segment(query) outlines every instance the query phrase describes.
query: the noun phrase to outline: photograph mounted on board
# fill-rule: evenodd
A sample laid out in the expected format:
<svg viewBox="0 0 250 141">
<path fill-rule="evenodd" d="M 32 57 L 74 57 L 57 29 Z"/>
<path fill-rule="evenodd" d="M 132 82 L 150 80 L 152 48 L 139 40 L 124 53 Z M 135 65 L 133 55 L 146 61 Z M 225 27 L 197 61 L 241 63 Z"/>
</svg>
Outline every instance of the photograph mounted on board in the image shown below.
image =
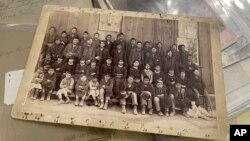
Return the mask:
<svg viewBox="0 0 250 141">
<path fill-rule="evenodd" d="M 12 117 L 20 119 L 77 125 L 162 134 L 211 139 L 226 138 L 227 130 L 220 129 L 227 129 L 225 99 L 220 54 L 218 22 L 205 18 L 186 17 L 148 13 L 91 9 L 68 8 L 57 6 L 44 6 L 28 60 L 16 102 L 12 112 Z"/>
</svg>

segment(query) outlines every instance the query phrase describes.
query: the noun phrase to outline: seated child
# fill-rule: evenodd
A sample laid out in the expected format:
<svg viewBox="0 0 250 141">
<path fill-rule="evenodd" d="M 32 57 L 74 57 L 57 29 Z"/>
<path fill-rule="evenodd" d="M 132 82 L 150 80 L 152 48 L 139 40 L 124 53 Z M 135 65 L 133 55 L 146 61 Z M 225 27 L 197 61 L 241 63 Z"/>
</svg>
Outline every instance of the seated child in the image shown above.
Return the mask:
<svg viewBox="0 0 250 141">
<path fill-rule="evenodd" d="M 165 112 L 167 111 L 166 107 L 167 108 L 166 104 L 169 104 L 165 102 L 167 102 L 167 89 L 164 85 L 162 81 L 158 81 L 156 84 L 155 93 L 154 100 L 154 104 L 157 112 L 159 116 L 162 116 L 163 114 L 161 110 L 161 108 L 164 108 Z"/>
<path fill-rule="evenodd" d="M 121 90 L 120 103 L 122 107 L 122 113 L 125 114 L 126 112 L 126 100 L 131 98 L 133 107 L 133 112 L 136 116 L 138 114 L 137 111 L 137 104 L 138 106 L 137 97 L 137 89 L 136 85 L 137 86 L 134 82 L 134 78 L 131 76 L 130 76 L 126 79 L 128 80 L 124 83 L 123 84 L 120 88 Z"/>
<path fill-rule="evenodd" d="M 187 97 L 186 94 L 186 90 L 185 88 L 181 88 L 180 90 L 180 94 L 179 92 L 178 95 L 175 96 L 175 106 L 180 108 L 182 111 L 184 116 L 187 116 L 188 106 L 190 105 L 190 101 Z"/>
<path fill-rule="evenodd" d="M 94 101 L 94 105 L 97 106 L 98 106 L 98 102 L 99 90 L 99 82 L 97 80 L 97 76 L 94 75 L 90 81 L 89 82 L 89 88 L 88 99 L 91 95 Z"/>
<path fill-rule="evenodd" d="M 64 100 L 62 98 L 63 94 L 66 98 L 66 103 L 69 103 L 70 101 L 69 96 L 68 98 L 68 93 L 72 93 L 72 90 L 74 86 L 74 79 L 72 77 L 71 73 L 67 72 L 65 72 L 65 76 L 66 75 L 64 79 L 63 78 L 60 84 L 60 88 L 57 93 L 56 95 L 58 96 L 59 100 L 59 104 L 65 103 L 64 102 Z"/>
<path fill-rule="evenodd" d="M 41 83 L 43 80 L 44 74 L 43 69 L 41 66 L 35 73 L 33 78 L 31 82 L 31 88 L 30 92 L 31 94 L 31 98 L 35 100 L 36 98 L 37 100 L 38 93 L 42 91 L 42 87 Z"/>
<path fill-rule="evenodd" d="M 216 119 L 216 117 L 207 112 L 205 109 L 200 106 L 197 107 L 194 101 L 192 101 L 191 104 L 191 108 L 188 109 L 187 113 L 188 117 L 195 118 L 201 118 L 207 120 L 213 120 L 215 117 Z"/>
<path fill-rule="evenodd" d="M 81 75 L 79 80 L 77 82 L 75 87 L 76 95 L 76 99 L 75 106 L 79 106 L 77 105 L 83 106 L 83 105 L 85 98 L 87 95 L 89 84 L 88 79 L 87 81 L 87 77 L 84 73 L 83 75 Z M 81 98 L 81 100 L 79 103 L 79 99 Z"/>
<path fill-rule="evenodd" d="M 106 110 L 108 107 L 108 103 L 110 99 L 110 98 L 113 94 L 113 79 L 111 78 L 109 73 L 105 74 L 103 79 L 101 79 L 100 84 L 100 107 L 98 108 Z M 104 102 L 105 100 L 105 104 Z"/>
<path fill-rule="evenodd" d="M 56 74 L 55 73 L 54 68 L 49 68 L 47 75 L 46 73 L 42 82 L 42 86 L 43 90 L 42 92 L 42 96 L 40 100 L 42 100 L 42 102 L 45 98 L 46 97 L 46 100 L 50 100 L 51 95 L 55 87 L 56 78 Z M 47 98 L 46 95 L 46 93 L 47 94 Z"/>
<path fill-rule="evenodd" d="M 152 115 L 153 111 L 152 103 L 152 99 L 154 96 L 154 88 L 152 84 L 151 85 L 150 81 L 149 77 L 145 76 L 143 80 L 143 82 L 140 88 L 141 105 L 142 107 L 142 115 L 145 115 L 146 113 L 146 105 L 149 110 L 148 114 L 151 115 Z"/>
</svg>

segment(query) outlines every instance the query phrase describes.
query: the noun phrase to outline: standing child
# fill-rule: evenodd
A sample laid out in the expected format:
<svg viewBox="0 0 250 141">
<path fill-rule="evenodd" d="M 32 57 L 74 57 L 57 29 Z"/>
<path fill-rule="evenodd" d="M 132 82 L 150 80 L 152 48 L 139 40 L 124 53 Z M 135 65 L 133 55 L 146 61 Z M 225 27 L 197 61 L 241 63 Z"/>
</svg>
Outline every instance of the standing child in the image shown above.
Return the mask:
<svg viewBox="0 0 250 141">
<path fill-rule="evenodd" d="M 152 84 L 151 85 L 150 81 L 149 77 L 145 76 L 143 80 L 142 86 L 140 88 L 141 105 L 142 107 L 142 115 L 145 115 L 146 113 L 146 105 L 149 110 L 148 114 L 151 115 L 152 115 L 153 111 L 152 103 L 152 99 L 154 96 L 154 88 Z"/>
<path fill-rule="evenodd" d="M 89 83 L 87 79 L 87 77 L 84 73 L 77 82 L 75 88 L 76 93 L 76 97 L 75 106 L 79 106 L 77 105 L 83 106 L 84 101 L 88 91 Z M 79 103 L 79 99 L 81 98 L 81 100 Z"/>
<path fill-rule="evenodd" d="M 95 58 L 95 51 L 96 49 L 94 45 L 93 46 L 93 41 L 90 37 L 90 39 L 88 39 L 86 45 L 82 47 L 82 50 L 81 55 L 85 60 L 87 65 L 89 65 L 91 61 L 91 60 Z"/>
<path fill-rule="evenodd" d="M 46 100 L 50 100 L 51 95 L 55 87 L 56 78 L 56 74 L 55 73 L 54 68 L 49 68 L 47 75 L 46 73 L 42 82 L 43 91 L 42 92 L 42 96 L 40 100 L 42 100 L 42 102 L 45 98 L 46 97 Z M 47 98 L 46 95 L 46 93 L 47 94 Z"/>
<path fill-rule="evenodd" d="M 42 91 L 42 88 L 41 83 L 43 79 L 44 75 L 43 68 L 38 68 L 38 69 L 35 73 L 33 78 L 31 82 L 31 91 L 30 89 L 31 96 L 33 100 L 37 99 L 38 93 Z"/>
<path fill-rule="evenodd" d="M 56 75 L 55 90 L 57 91 L 58 90 L 60 85 L 61 79 L 63 72 L 64 67 L 63 58 L 61 54 L 59 57 L 58 55 L 57 61 L 52 64 L 52 69 L 53 67 Z"/>
<path fill-rule="evenodd" d="M 80 44 L 83 48 L 84 47 L 87 45 L 87 41 L 89 38 L 89 32 L 88 31 L 84 31 L 82 37 Z"/>
<path fill-rule="evenodd" d="M 62 98 L 63 94 L 66 98 L 66 103 L 69 103 L 70 101 L 68 94 L 68 93 L 72 93 L 72 90 L 74 86 L 74 79 L 73 79 L 71 74 L 68 72 L 66 72 L 65 75 L 66 75 L 64 79 L 63 78 L 60 84 L 60 91 L 59 89 L 56 95 L 58 96 L 59 100 L 59 104 L 60 104 L 64 103 L 64 100 Z"/>
<path fill-rule="evenodd" d="M 117 65 L 119 60 L 123 60 L 125 65 L 126 65 L 126 59 L 127 61 L 126 54 L 126 50 L 125 52 L 122 48 L 122 45 L 118 44 L 115 50 L 114 50 L 112 54 L 113 60 L 113 64 L 116 65 Z"/>
<path fill-rule="evenodd" d="M 61 45 L 61 41 L 60 38 L 56 38 L 55 43 L 51 48 L 47 50 L 47 55 L 48 53 L 52 55 L 52 59 L 53 61 L 58 59 L 57 58 L 57 57 L 62 54 L 62 53 L 64 49 L 64 45 L 62 43 Z"/>
<path fill-rule="evenodd" d="M 124 61 L 123 60 L 119 60 L 118 63 L 118 65 L 114 67 L 112 74 L 113 74 L 114 78 L 114 88 L 113 90 L 114 94 L 114 98 L 118 98 L 118 97 L 120 93 L 120 87 L 123 83 L 124 80 L 127 76 L 127 69 L 124 65 Z"/>
<path fill-rule="evenodd" d="M 65 47 L 68 43 L 67 32 L 65 30 L 61 32 L 61 34 L 60 38 L 61 44 L 63 44 Z"/>
<path fill-rule="evenodd" d="M 101 79 L 100 84 L 100 107 L 98 108 L 106 110 L 108 107 L 108 103 L 110 99 L 110 98 L 113 94 L 113 79 L 111 78 L 109 73 L 105 74 L 103 79 Z"/>
<path fill-rule="evenodd" d="M 106 35 L 105 40 L 105 46 L 109 51 L 110 54 L 111 50 L 112 40 L 112 36 L 113 35 L 110 34 Z"/>
<path fill-rule="evenodd" d="M 149 78 L 149 82 L 152 83 L 153 81 L 153 73 L 150 69 L 150 65 L 149 64 L 145 64 L 145 68 L 144 69 L 141 73 L 141 80 L 143 81 L 145 77 L 148 77 Z"/>
<path fill-rule="evenodd" d="M 102 40 L 101 39 L 100 44 L 98 48 L 96 48 L 95 54 L 95 58 L 97 61 L 97 66 L 101 66 L 105 61 L 106 60 L 108 59 L 110 55 L 109 56 L 109 51 L 106 47 L 105 49 L 105 42 L 106 41 Z"/>
<path fill-rule="evenodd" d="M 98 106 L 98 102 L 99 90 L 99 82 L 97 80 L 97 76 L 94 75 L 90 81 L 89 84 L 89 90 L 88 99 L 91 95 L 94 101 L 94 105 L 97 106 Z"/>
<path fill-rule="evenodd" d="M 100 44 L 100 38 L 99 40 L 100 36 L 100 35 L 97 31 L 94 35 L 93 40 L 93 44 L 95 48 L 96 50 Z"/>
<path fill-rule="evenodd" d="M 72 43 L 74 38 L 79 38 L 78 31 L 79 30 L 75 27 L 74 26 L 71 30 L 70 34 L 68 34 L 68 42 L 71 43 Z"/>
</svg>

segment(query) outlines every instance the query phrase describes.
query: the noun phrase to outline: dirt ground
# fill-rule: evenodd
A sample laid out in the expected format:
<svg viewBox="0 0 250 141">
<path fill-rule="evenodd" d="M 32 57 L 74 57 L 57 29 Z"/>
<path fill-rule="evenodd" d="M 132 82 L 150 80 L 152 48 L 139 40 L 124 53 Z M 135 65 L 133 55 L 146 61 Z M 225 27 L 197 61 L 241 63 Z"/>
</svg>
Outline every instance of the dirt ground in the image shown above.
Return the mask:
<svg viewBox="0 0 250 141">
<path fill-rule="evenodd" d="M 132 113 L 132 109 L 128 106 L 126 114 L 122 114 L 121 111 L 120 107 L 115 105 L 110 106 L 108 110 L 102 110 L 95 106 L 89 106 L 85 104 L 83 107 L 75 106 L 74 105 L 74 101 L 71 101 L 71 103 L 65 104 L 60 104 L 59 105 L 58 100 L 44 101 L 40 101 L 39 99 L 35 100 L 32 100 L 28 98 L 23 109 L 24 111 L 35 112 L 39 111 L 40 112 L 46 111 L 48 113 L 58 112 L 59 113 L 66 113 L 74 115 L 76 114 L 81 115 L 87 115 L 89 116 L 102 118 L 103 120 L 111 118 L 124 119 L 128 121 L 139 123 L 145 123 L 149 124 L 162 126 L 162 124 L 166 124 L 171 125 L 176 128 L 185 126 L 186 127 L 191 129 L 194 128 L 198 128 L 204 130 L 211 129 L 215 129 L 216 127 L 216 120 L 208 121 L 201 119 L 188 118 L 178 113 L 174 116 L 173 117 L 159 116 L 155 113 L 152 115 L 142 115 L 140 114 L 140 110 L 138 110 L 139 115 L 135 115 Z"/>
</svg>

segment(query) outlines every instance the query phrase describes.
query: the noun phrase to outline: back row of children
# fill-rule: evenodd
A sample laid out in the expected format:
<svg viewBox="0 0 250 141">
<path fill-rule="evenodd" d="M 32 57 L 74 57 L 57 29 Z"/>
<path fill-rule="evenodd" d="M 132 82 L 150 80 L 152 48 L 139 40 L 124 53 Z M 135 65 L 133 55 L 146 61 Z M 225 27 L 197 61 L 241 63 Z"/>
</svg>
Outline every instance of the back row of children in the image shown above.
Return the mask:
<svg viewBox="0 0 250 141">
<path fill-rule="evenodd" d="M 83 106 L 83 102 L 86 97 L 92 96 L 96 105 L 103 109 L 107 109 L 109 99 L 112 97 L 120 100 L 122 109 L 122 113 L 126 113 L 126 98 L 131 97 L 134 108 L 133 113 L 137 115 L 137 110 L 138 100 L 141 104 L 142 114 L 146 113 L 146 106 L 149 108 L 148 113 L 152 115 L 153 109 L 153 101 L 155 108 L 159 115 L 162 115 L 162 106 L 166 115 L 175 115 L 175 105 L 182 105 L 184 114 L 190 99 L 198 104 L 199 95 L 203 95 L 208 98 L 205 86 L 199 74 L 198 66 L 194 64 L 192 56 L 185 50 L 185 45 L 179 45 L 178 50 L 175 44 L 165 53 L 160 42 L 155 46 L 151 46 L 149 42 L 145 42 L 143 47 L 140 41 L 136 42 L 136 39 L 132 38 L 127 46 L 123 33 L 118 34 L 117 39 L 112 43 L 112 35 L 107 35 L 105 41 L 99 40 L 99 33 L 94 34 L 93 39 L 89 37 L 88 32 L 84 32 L 81 41 L 77 33 L 77 28 L 72 28 L 70 35 L 63 31 L 61 37 L 57 37 L 55 33 L 55 28 L 51 27 L 49 32 L 45 37 L 44 44 L 41 55 L 41 59 L 39 63 L 38 69 L 33 82 L 37 82 L 31 87 L 38 89 L 33 94 L 35 99 L 41 87 L 42 93 L 41 101 L 45 99 L 46 92 L 48 101 L 52 92 L 56 90 L 61 104 L 63 102 L 62 95 L 66 96 L 66 104 L 70 101 L 68 94 L 73 92 L 76 96 L 76 100 L 75 105 Z M 182 102 L 178 103 L 178 97 Z M 38 87 L 36 84 L 41 84 Z"/>
</svg>

